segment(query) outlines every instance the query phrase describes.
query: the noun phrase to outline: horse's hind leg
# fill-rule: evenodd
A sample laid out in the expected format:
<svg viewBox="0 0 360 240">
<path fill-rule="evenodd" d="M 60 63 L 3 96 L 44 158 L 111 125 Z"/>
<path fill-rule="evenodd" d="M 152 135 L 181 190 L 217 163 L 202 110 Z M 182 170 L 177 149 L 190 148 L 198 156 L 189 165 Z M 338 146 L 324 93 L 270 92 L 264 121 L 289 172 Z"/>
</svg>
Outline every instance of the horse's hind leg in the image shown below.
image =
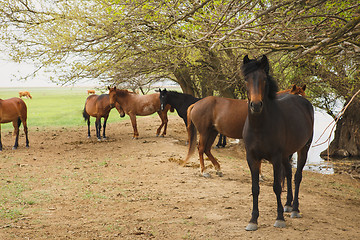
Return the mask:
<svg viewBox="0 0 360 240">
<path fill-rule="evenodd" d="M 211 152 L 211 148 L 215 140 L 218 133 L 219 132 L 214 131 L 210 131 L 212 132 L 209 132 L 205 147 L 205 153 L 208 157 L 212 163 L 215 168 L 216 172 L 217 175 L 221 177 L 223 176 L 222 172 L 220 170 L 220 165 L 217 161 L 215 157 L 213 156 Z"/>
<path fill-rule="evenodd" d="M 87 120 L 88 132 L 88 138 L 90 138 L 90 116 Z"/>
<path fill-rule="evenodd" d="M 285 212 L 291 212 L 292 210 L 293 193 L 292 192 L 292 167 L 290 161 L 292 154 L 290 157 L 283 162 L 283 167 L 282 171 L 285 171 L 283 172 L 282 173 L 282 179 L 284 174 L 285 174 L 287 185 L 287 200 L 285 204 L 284 211 Z M 283 178 L 282 180 L 284 181 Z"/>
<path fill-rule="evenodd" d="M 19 127 L 21 123 L 21 121 L 19 117 L 18 119 L 13 121 L 14 132 L 15 138 L 15 143 L 13 147 L 13 149 L 17 149 L 18 147 L 19 131 Z"/>
<path fill-rule="evenodd" d="M 310 138 L 306 145 L 299 151 L 298 152 L 298 156 L 297 167 L 295 175 L 295 188 L 293 205 L 293 209 L 291 215 L 292 218 L 299 218 L 301 217 L 299 209 L 299 201 L 298 196 L 299 198 L 299 192 L 300 184 L 302 180 L 302 174 L 303 168 L 305 165 L 307 159 L 308 151 L 310 147 L 312 140 L 312 138 Z"/>
<path fill-rule="evenodd" d="M 27 123 L 25 119 L 22 120 L 23 124 L 24 130 L 26 141 L 26 146 L 28 149 L 29 145 L 28 134 L 28 130 Z"/>
</svg>

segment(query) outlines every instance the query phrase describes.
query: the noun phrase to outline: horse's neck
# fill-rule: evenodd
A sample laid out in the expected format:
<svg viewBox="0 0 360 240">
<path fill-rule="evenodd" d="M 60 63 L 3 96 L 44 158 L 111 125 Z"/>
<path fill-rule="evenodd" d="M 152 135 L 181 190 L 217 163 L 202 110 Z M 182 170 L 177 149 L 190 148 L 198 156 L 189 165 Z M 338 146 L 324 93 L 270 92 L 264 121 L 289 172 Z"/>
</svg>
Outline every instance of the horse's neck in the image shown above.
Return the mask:
<svg viewBox="0 0 360 240">
<path fill-rule="evenodd" d="M 175 93 L 174 93 L 168 97 L 168 104 L 169 104 L 176 109 L 178 109 L 182 107 L 185 103 L 186 96 L 184 95 L 179 94 Z"/>
</svg>

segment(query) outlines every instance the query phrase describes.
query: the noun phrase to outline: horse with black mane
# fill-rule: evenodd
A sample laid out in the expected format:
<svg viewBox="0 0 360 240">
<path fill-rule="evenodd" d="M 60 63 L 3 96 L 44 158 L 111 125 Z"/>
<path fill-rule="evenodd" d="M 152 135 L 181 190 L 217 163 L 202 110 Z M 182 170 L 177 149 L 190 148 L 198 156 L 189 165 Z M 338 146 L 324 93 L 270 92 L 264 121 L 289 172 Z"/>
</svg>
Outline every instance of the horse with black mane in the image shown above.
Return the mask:
<svg viewBox="0 0 360 240">
<path fill-rule="evenodd" d="M 16 97 L 4 100 L 0 99 L 0 151 L 2 151 L 1 132 L 1 123 L 7 123 L 12 122 L 13 124 L 14 129 L 13 136 L 14 134 L 16 136 L 15 141 L 15 145 L 14 143 L 13 149 L 17 149 L 18 147 L 19 131 L 20 124 L 23 123 L 25 136 L 26 138 L 26 147 L 29 147 L 28 133 L 27 122 L 27 107 L 25 103 L 22 99 Z"/>
<path fill-rule="evenodd" d="M 193 104 L 202 99 L 203 98 L 197 98 L 189 94 L 181 93 L 174 91 L 167 91 L 166 88 L 163 90 L 159 89 L 160 96 L 161 108 L 162 110 L 168 104 L 175 108 L 178 114 L 183 120 L 185 124 L 185 127 L 187 127 L 187 110 L 189 106 Z M 219 148 L 221 147 L 225 147 L 226 143 L 226 136 L 225 136 L 221 134 L 220 133 L 219 140 L 216 146 Z"/>
<path fill-rule="evenodd" d="M 296 218 L 301 217 L 299 209 L 299 190 L 302 177 L 302 171 L 307 159 L 307 154 L 312 141 L 313 133 L 314 111 L 311 103 L 306 98 L 291 94 L 283 94 L 277 97 L 277 84 L 269 74 L 269 63 L 267 58 L 264 54 L 260 60 L 251 60 L 245 55 L 243 62 L 242 71 L 245 78 L 248 95 L 248 116 L 245 123 L 243 131 L 247 160 L 251 172 L 253 204 L 252 216 L 246 230 L 257 230 L 257 222 L 259 215 L 258 201 L 259 193 L 259 171 L 262 158 L 272 162 L 274 175 L 273 188 L 276 195 L 277 203 L 277 217 L 274 226 L 282 228 L 286 226 L 283 213 L 292 211 L 291 217 Z M 287 199 L 284 210 L 281 200 L 281 170 L 283 166 L 287 182 Z M 295 175 L 295 193 L 293 197 L 291 180 L 292 176 L 292 168 L 289 159 L 291 155 L 296 152 L 298 153 L 297 167 Z"/>
</svg>

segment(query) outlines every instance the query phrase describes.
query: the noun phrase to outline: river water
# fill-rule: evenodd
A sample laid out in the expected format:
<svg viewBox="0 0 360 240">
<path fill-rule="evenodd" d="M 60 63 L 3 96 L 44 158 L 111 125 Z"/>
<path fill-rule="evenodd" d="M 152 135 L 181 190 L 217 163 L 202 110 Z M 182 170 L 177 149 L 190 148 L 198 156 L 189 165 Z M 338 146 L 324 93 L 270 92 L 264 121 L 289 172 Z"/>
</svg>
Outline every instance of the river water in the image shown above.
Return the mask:
<svg viewBox="0 0 360 240">
<path fill-rule="evenodd" d="M 325 174 L 333 174 L 334 172 L 333 163 L 330 161 L 326 161 L 320 157 L 320 153 L 325 150 L 326 150 L 328 146 L 328 142 L 325 143 L 319 146 L 314 146 L 318 143 L 322 143 L 328 139 L 331 133 L 331 141 L 334 137 L 334 132 L 330 133 L 334 124 L 333 122 L 330 127 L 325 131 L 327 127 L 333 120 L 333 118 L 327 114 L 321 111 L 322 110 L 315 109 L 314 124 L 314 134 L 313 141 L 308 153 L 308 157 L 307 162 L 304 168 L 304 170 L 319 172 Z M 296 160 L 297 156 L 294 153 L 294 167 L 296 167 Z M 319 140 L 319 138 L 323 133 L 323 135 Z M 336 129 L 334 127 L 333 131 Z"/>
</svg>

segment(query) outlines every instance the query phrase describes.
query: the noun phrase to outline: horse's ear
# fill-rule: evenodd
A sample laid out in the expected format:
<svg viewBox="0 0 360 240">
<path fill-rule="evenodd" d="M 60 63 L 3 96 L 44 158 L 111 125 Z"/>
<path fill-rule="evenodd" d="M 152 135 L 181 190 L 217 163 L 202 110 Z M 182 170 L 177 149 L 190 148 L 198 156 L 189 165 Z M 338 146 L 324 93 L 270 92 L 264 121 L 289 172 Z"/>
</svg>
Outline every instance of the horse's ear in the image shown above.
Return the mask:
<svg viewBox="0 0 360 240">
<path fill-rule="evenodd" d="M 291 92 L 295 91 L 297 87 L 296 84 L 294 84 L 291 90 Z"/>
<path fill-rule="evenodd" d="M 263 55 L 260 61 L 261 66 L 265 71 L 268 75 L 269 72 L 269 66 L 268 57 L 267 59 L 266 55 Z"/>
<path fill-rule="evenodd" d="M 109 89 L 107 90 L 110 90 L 110 86 L 106 87 Z"/>
<path fill-rule="evenodd" d="M 243 59 L 243 64 L 246 64 L 250 62 L 250 60 L 247 54 Z"/>
<path fill-rule="evenodd" d="M 304 84 L 302 88 L 302 89 L 304 92 L 306 88 L 306 84 Z"/>
<path fill-rule="evenodd" d="M 116 90 L 116 86 L 115 85 L 114 90 Z"/>
</svg>

